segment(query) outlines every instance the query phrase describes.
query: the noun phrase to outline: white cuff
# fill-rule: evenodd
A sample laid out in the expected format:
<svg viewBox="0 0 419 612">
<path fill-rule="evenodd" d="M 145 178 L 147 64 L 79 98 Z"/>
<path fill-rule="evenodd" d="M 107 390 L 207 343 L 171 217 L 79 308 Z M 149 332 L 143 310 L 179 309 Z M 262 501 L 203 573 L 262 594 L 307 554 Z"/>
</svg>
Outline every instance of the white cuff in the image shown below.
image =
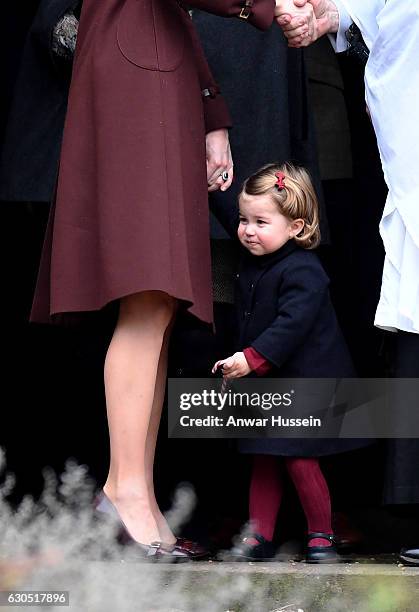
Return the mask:
<svg viewBox="0 0 419 612">
<path fill-rule="evenodd" d="M 338 32 L 335 34 L 329 34 L 329 39 L 336 53 L 339 53 L 348 50 L 348 42 L 346 38 L 346 32 L 349 28 L 353 22 L 353 21 L 346 9 L 345 6 L 341 0 L 332 0 L 338 9 L 339 17 L 339 23 Z"/>
</svg>

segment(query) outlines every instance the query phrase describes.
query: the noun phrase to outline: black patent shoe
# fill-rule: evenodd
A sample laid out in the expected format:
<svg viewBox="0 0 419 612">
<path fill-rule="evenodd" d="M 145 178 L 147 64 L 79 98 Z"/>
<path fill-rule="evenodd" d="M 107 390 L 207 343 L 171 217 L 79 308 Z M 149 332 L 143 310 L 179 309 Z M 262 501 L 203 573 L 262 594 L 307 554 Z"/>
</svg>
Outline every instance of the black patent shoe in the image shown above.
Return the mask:
<svg viewBox="0 0 419 612">
<path fill-rule="evenodd" d="M 340 559 L 335 546 L 333 535 L 319 532 L 309 533 L 307 540 L 308 544 L 311 540 L 319 538 L 325 539 L 331 542 L 331 546 L 307 546 L 306 557 L 306 563 L 338 563 Z"/>
<path fill-rule="evenodd" d="M 267 561 L 271 561 L 275 555 L 275 548 L 271 542 L 266 540 L 261 534 L 251 534 L 244 538 L 228 552 L 223 554 L 222 558 L 226 561 L 235 561 L 242 562 L 255 561 L 260 562 Z M 252 539 L 256 540 L 259 544 L 249 543 Z"/>
<path fill-rule="evenodd" d="M 183 562 L 191 560 L 191 554 L 186 550 L 178 546 L 177 543 L 173 544 L 168 544 L 158 541 L 153 542 L 149 545 L 138 542 L 132 537 L 120 516 L 118 510 L 103 491 L 96 497 L 94 504 L 94 510 L 98 513 L 109 516 L 114 520 L 118 527 L 117 540 L 120 545 L 129 546 L 142 560 L 173 563 L 176 562 Z"/>
<path fill-rule="evenodd" d="M 402 548 L 400 552 L 399 557 L 400 561 L 405 564 L 419 566 L 419 547 L 416 548 Z"/>
</svg>

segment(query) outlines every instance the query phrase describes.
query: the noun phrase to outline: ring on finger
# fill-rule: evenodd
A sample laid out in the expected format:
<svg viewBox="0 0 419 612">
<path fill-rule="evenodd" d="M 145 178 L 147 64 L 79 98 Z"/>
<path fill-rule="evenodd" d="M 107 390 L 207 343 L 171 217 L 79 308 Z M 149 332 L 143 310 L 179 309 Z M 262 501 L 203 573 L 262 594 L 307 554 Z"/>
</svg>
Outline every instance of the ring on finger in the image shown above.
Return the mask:
<svg viewBox="0 0 419 612">
<path fill-rule="evenodd" d="M 229 177 L 228 171 L 223 171 L 220 175 L 221 177 L 224 182 L 228 181 Z"/>
</svg>

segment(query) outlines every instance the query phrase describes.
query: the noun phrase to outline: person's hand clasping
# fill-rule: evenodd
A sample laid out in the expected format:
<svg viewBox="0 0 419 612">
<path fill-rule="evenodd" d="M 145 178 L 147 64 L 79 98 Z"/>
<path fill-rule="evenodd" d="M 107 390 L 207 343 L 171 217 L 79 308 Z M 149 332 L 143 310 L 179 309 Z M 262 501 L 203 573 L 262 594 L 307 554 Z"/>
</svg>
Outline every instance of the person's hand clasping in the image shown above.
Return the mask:
<svg viewBox="0 0 419 612">
<path fill-rule="evenodd" d="M 207 179 L 209 192 L 218 190 L 225 191 L 230 187 L 233 179 L 233 165 L 227 129 L 219 129 L 207 133 L 206 138 Z"/>
<path fill-rule="evenodd" d="M 245 376 L 251 372 L 249 365 L 243 352 L 236 352 L 235 354 L 226 359 L 220 360 L 215 363 L 212 369 L 212 373 L 216 373 L 217 369 L 221 367 L 224 378 L 228 379 L 239 378 Z"/>
<path fill-rule="evenodd" d="M 279 24 L 288 40 L 288 47 L 302 47 L 307 46 L 314 42 L 319 37 L 318 28 L 318 24 L 312 4 L 306 0 L 276 0 L 275 16 L 278 24 Z"/>
<path fill-rule="evenodd" d="M 327 33 L 337 33 L 339 26 L 339 12 L 337 7 L 333 0 L 276 0 L 276 6 L 275 13 L 278 23 L 283 30 L 284 34 L 287 38 L 290 47 L 303 47 L 309 45 L 322 36 Z M 292 4 L 294 4 L 295 10 L 292 9 Z"/>
</svg>

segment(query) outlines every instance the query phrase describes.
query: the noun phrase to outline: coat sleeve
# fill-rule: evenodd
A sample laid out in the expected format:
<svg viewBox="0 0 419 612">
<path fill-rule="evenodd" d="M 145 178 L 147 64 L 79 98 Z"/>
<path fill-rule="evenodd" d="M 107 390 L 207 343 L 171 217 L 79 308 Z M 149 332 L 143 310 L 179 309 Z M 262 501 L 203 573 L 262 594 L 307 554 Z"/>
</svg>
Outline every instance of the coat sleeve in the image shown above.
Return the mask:
<svg viewBox="0 0 419 612">
<path fill-rule="evenodd" d="M 225 102 L 220 93 L 219 87 L 213 78 L 191 19 L 189 19 L 188 27 L 195 52 L 204 105 L 205 127 L 207 133 L 223 127 L 231 127 L 231 119 Z M 268 29 L 273 21 L 275 4 L 274 0 L 188 0 L 182 5 L 203 10 L 223 17 L 238 17 L 261 29 Z"/>
<path fill-rule="evenodd" d="M 192 21 L 186 10 L 184 18 L 187 27 L 194 51 L 203 102 L 204 111 L 205 129 L 206 133 L 222 128 L 228 128 L 232 126 L 229 110 L 217 84 L 213 77 L 206 59 L 199 39 Z"/>
<path fill-rule="evenodd" d="M 303 344 L 317 317 L 324 301 L 328 294 L 328 279 L 320 264 L 307 261 L 300 261 L 284 273 L 277 304 L 277 315 L 273 323 L 255 340 L 251 343 L 252 347 L 275 366 L 280 367 L 289 359 L 297 348 Z"/>
<path fill-rule="evenodd" d="M 247 21 L 259 29 L 266 30 L 271 26 L 274 18 L 275 0 L 185 0 L 184 2 L 187 6 L 205 11 L 223 17 L 236 17 Z"/>
</svg>

